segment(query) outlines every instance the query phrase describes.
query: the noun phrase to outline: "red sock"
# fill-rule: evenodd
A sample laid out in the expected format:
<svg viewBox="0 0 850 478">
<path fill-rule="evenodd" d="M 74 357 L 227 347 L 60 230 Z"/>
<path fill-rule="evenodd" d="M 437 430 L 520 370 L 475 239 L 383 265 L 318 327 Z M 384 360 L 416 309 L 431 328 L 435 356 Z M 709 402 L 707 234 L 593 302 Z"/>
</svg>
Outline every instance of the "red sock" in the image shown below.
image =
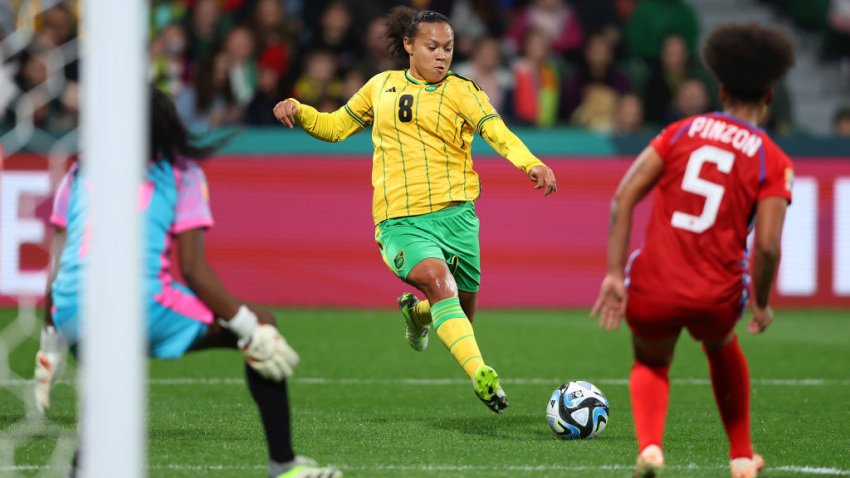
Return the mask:
<svg viewBox="0 0 850 478">
<path fill-rule="evenodd" d="M 712 386 L 726 433 L 730 443 L 730 457 L 734 459 L 742 457 L 752 458 L 752 449 L 750 431 L 750 380 L 747 362 L 736 336 L 732 341 L 718 350 L 705 350 L 709 361 Z"/>
<path fill-rule="evenodd" d="M 669 366 L 654 367 L 635 361 L 630 374 L 630 393 L 636 434 L 638 440 L 639 452 L 644 450 L 648 446 L 654 444 L 661 447 L 665 420 L 669 398 Z"/>
</svg>

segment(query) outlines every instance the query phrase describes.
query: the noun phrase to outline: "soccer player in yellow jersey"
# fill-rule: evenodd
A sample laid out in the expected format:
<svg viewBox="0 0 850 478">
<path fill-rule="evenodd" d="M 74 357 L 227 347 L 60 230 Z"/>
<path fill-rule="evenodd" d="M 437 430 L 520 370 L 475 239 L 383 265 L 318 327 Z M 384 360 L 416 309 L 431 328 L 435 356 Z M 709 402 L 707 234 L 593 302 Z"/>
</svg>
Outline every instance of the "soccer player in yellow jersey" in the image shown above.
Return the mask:
<svg viewBox="0 0 850 478">
<path fill-rule="evenodd" d="M 427 346 L 429 324 L 472 381 L 475 394 L 496 414 L 509 406 L 495 370 L 483 361 L 471 326 L 480 284 L 479 223 L 474 204 L 480 193 L 479 177 L 472 167 L 471 145 L 475 132 L 482 136 L 495 150 L 524 172 L 546 196 L 557 190 L 555 176 L 506 126 L 476 82 L 450 72 L 454 39 L 449 19 L 439 13 L 396 7 L 387 18 L 389 52 L 409 62 L 409 69 L 383 72 L 370 79 L 343 107 L 332 113 L 322 113 L 291 98 L 277 104 L 273 110 L 278 120 L 288 127 L 298 124 L 313 137 L 330 142 L 340 141 L 371 126 L 374 147 L 372 181 L 376 241 L 386 264 L 398 277 L 420 290 L 428 300 L 420 301 L 410 292 L 397 299 L 406 322 L 408 343 L 419 352 Z"/>
</svg>

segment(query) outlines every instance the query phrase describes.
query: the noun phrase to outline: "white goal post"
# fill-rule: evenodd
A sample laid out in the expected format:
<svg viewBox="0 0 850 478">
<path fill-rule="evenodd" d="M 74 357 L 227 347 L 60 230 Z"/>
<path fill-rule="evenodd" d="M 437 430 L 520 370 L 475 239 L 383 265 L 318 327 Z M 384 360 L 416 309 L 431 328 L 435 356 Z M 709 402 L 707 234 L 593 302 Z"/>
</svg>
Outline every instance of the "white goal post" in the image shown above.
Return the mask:
<svg viewBox="0 0 850 478">
<path fill-rule="evenodd" d="M 84 0 L 82 7 L 82 99 L 81 118 L 83 167 L 92 183 L 90 199 L 91 225 L 91 253 L 83 309 L 82 349 L 81 466 L 84 478 L 102 478 L 119 476 L 130 478 L 145 476 L 146 394 L 144 378 L 146 371 L 141 295 L 141 222 L 137 211 L 142 173 L 148 148 L 146 35 L 148 22 L 148 2 L 144 0 Z"/>
</svg>

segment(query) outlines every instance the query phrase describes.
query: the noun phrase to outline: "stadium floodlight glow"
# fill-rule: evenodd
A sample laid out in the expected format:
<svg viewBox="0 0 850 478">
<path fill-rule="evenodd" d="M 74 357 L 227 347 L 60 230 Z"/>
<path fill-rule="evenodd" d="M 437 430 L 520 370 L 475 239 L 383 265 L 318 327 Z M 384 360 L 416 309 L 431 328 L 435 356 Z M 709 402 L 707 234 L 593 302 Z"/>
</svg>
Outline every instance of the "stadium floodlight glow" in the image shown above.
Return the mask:
<svg viewBox="0 0 850 478">
<path fill-rule="evenodd" d="M 137 478 L 145 474 L 145 392 L 143 378 L 145 371 L 141 295 L 141 224 L 137 209 L 138 194 L 147 147 L 147 102 L 145 45 L 147 18 L 147 1 L 86 0 L 83 5 L 82 106 L 82 166 L 91 185 L 88 196 L 91 217 L 89 266 L 84 294 L 81 348 L 82 355 L 81 460 L 82 476 L 89 478 L 122 477 Z"/>
</svg>

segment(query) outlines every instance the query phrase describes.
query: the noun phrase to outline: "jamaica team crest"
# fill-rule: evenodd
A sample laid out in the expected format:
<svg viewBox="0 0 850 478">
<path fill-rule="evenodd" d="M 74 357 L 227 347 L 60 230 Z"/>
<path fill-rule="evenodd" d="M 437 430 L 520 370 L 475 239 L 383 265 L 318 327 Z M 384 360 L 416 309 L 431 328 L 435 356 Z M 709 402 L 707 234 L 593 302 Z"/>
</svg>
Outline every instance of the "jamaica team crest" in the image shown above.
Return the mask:
<svg viewBox="0 0 850 478">
<path fill-rule="evenodd" d="M 397 253 L 393 260 L 394 265 L 396 269 L 401 270 L 403 267 L 405 263 L 404 251 L 402 250 Z"/>
</svg>

